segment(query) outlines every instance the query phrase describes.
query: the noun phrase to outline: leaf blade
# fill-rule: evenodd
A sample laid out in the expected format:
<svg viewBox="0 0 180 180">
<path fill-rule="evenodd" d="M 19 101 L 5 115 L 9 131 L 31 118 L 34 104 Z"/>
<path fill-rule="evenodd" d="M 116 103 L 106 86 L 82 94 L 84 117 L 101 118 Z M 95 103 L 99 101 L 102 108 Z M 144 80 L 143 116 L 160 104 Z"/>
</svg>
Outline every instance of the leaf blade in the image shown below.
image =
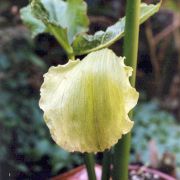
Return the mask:
<svg viewBox="0 0 180 180">
<path fill-rule="evenodd" d="M 88 35 L 86 34 L 80 35 L 75 39 L 73 43 L 73 47 L 75 55 L 81 55 L 89 53 L 103 48 L 108 47 L 118 40 L 122 38 L 124 36 L 125 22 L 125 18 L 123 18 L 118 21 L 118 22 L 111 26 L 107 28 L 108 29 L 104 32 L 105 31 L 99 31 L 97 32 L 93 35 Z M 142 2 L 141 7 L 140 22 L 141 24 L 158 11 L 160 7 L 161 3 L 159 3 L 156 5 L 150 4 L 152 5 L 148 5 Z"/>
<path fill-rule="evenodd" d="M 34 16 L 33 16 L 30 5 L 29 5 L 25 7 L 20 10 L 20 14 L 21 18 L 26 26 L 31 30 L 32 36 L 33 38 L 39 34 L 44 33 L 42 32 L 46 32 L 46 28 L 44 24 L 45 23 L 43 23 Z"/>
<path fill-rule="evenodd" d="M 55 37 L 68 54 L 73 54 L 73 50 L 71 46 L 71 44 L 76 35 L 80 33 L 86 32 L 88 29 L 89 21 L 87 15 L 87 7 L 86 3 L 82 0 L 69 0 L 65 1 L 61 0 L 33 0 L 30 5 L 22 9 L 21 10 L 21 17 L 22 19 L 32 32 L 33 36 L 33 37 L 41 33 L 46 32 L 47 32 L 55 36 Z"/>
</svg>

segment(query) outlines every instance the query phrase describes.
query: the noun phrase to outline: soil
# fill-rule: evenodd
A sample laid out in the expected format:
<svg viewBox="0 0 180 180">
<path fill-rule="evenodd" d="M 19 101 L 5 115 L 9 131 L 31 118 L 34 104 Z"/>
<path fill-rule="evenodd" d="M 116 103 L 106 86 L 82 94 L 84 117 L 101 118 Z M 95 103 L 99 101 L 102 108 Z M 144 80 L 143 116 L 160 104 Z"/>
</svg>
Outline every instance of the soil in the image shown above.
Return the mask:
<svg viewBox="0 0 180 180">
<path fill-rule="evenodd" d="M 127 179 L 132 180 L 161 180 L 160 176 L 159 175 L 148 172 L 140 171 L 140 172 L 133 170 L 129 173 L 129 178 Z"/>
<path fill-rule="evenodd" d="M 176 180 L 176 179 L 163 173 L 153 169 L 150 169 L 144 166 L 141 167 L 137 166 L 129 166 L 130 171 L 129 172 L 129 178 L 127 179 L 132 180 Z"/>
</svg>

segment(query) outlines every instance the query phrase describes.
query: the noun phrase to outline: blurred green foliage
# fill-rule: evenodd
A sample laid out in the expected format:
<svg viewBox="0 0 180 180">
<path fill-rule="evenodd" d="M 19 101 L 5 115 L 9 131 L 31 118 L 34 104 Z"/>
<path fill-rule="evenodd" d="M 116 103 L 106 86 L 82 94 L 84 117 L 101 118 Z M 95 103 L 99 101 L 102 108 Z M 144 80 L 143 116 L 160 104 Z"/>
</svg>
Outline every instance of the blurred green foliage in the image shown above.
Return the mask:
<svg viewBox="0 0 180 180">
<path fill-rule="evenodd" d="M 24 178 L 37 179 L 35 178 L 45 179 L 64 169 L 72 168 L 75 165 L 81 163 L 81 159 L 79 155 L 71 155 L 58 147 L 52 142 L 50 135 L 43 121 L 42 113 L 38 106 L 39 92 L 39 88 L 41 81 L 43 72 L 48 68 L 44 61 L 39 58 L 34 52 L 35 48 L 29 36 L 25 30 L 18 26 L 13 29 L 5 29 L 0 32 L 1 43 L 0 54 L 0 127 L 1 131 L 0 142 L 0 166 L 2 179 L 6 179 L 10 173 L 12 177 L 26 179 Z"/>
<path fill-rule="evenodd" d="M 143 103 L 142 103 L 135 108 L 135 113 L 134 117 L 135 125 L 133 130 L 132 147 L 135 151 L 137 153 L 141 156 L 143 162 L 150 163 L 150 151 L 148 143 L 152 140 L 156 141 L 157 150 L 161 159 L 163 153 L 168 152 L 174 154 L 176 157 L 177 166 L 180 167 L 180 147 L 178 141 L 180 137 L 180 125 L 176 124 L 174 116 L 166 111 L 162 110 L 158 101 L 152 101 L 148 103 L 147 102 Z M 135 158 L 134 154 L 132 158 Z"/>
</svg>

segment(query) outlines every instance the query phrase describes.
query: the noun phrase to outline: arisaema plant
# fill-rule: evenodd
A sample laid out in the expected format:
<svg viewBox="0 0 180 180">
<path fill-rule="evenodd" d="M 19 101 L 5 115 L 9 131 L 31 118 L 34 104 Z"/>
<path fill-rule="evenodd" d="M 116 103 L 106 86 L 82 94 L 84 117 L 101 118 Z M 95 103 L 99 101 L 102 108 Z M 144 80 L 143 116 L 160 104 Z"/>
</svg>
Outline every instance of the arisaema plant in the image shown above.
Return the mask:
<svg viewBox="0 0 180 180">
<path fill-rule="evenodd" d="M 85 154 L 85 160 L 90 180 L 96 179 L 94 169 L 94 160 L 93 153 L 101 152 L 105 151 L 104 156 L 102 179 L 109 179 L 110 173 L 110 164 L 111 154 L 113 157 L 113 164 L 112 177 L 116 180 L 127 180 L 130 137 L 130 132 L 133 126 L 132 115 L 132 109 L 137 103 L 139 95 L 135 88 L 135 81 L 137 58 L 139 25 L 145 21 L 159 10 L 160 3 L 148 5 L 144 3 L 140 4 L 140 0 L 134 1 L 128 0 L 127 3 L 126 17 L 122 18 L 116 23 L 108 28 L 104 31 L 99 31 L 92 35 L 88 35 L 89 22 L 87 14 L 87 6 L 84 0 L 32 0 L 29 5 L 21 10 L 21 17 L 24 22 L 31 31 L 33 37 L 41 33 L 48 33 L 54 36 L 66 53 L 69 60 L 67 64 L 50 67 L 48 71 L 44 76 L 44 81 L 41 87 L 40 92 L 41 96 L 39 104 L 44 113 L 44 119 L 50 131 L 52 137 L 58 145 L 68 151 L 72 152 L 77 151 Z M 125 36 L 123 57 L 118 57 L 109 47 L 124 36 Z M 85 55 L 84 59 L 78 59 L 77 55 Z M 106 151 L 113 149 L 111 153 Z"/>
</svg>

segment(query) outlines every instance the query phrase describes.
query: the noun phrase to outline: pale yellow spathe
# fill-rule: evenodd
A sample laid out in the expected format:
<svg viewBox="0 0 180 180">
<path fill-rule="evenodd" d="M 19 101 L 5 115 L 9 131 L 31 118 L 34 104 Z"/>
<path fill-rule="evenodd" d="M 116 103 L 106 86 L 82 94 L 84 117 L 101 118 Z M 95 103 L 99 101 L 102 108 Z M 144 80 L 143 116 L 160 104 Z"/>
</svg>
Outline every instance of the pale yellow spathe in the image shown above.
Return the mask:
<svg viewBox="0 0 180 180">
<path fill-rule="evenodd" d="M 77 60 L 75 61 L 70 61 L 65 65 L 60 65 L 56 67 L 51 67 L 48 72 L 44 76 L 44 82 L 41 88 L 41 93 L 40 106 L 44 113 L 44 118 L 49 128 L 54 141 L 60 146 L 65 149 L 72 152 L 74 151 L 85 152 L 99 152 L 109 148 L 116 143 L 121 138 L 122 134 L 126 134 L 131 130 L 133 123 L 128 116 L 128 112 L 137 104 L 138 94 L 134 88 L 132 88 L 129 82 L 129 78 L 132 74 L 132 68 L 124 65 L 124 60 L 122 57 L 118 57 L 108 48 L 88 54 L 82 61 Z"/>
</svg>

